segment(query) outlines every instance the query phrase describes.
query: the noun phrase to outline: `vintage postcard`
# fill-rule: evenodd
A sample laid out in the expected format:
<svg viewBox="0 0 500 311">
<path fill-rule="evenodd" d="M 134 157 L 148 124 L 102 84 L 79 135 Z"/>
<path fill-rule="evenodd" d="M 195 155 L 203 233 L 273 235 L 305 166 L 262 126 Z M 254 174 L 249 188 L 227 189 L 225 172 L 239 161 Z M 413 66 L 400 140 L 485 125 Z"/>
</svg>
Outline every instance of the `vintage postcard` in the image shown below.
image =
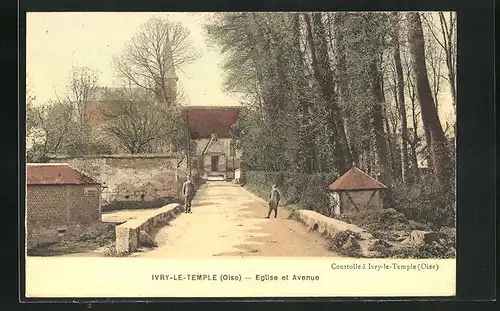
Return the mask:
<svg viewBox="0 0 500 311">
<path fill-rule="evenodd" d="M 456 283 L 455 162 L 456 106 L 456 16 L 454 12 L 263 12 L 218 13 L 27 12 L 26 63 L 26 293 L 26 298 L 78 298 L 301 297 L 399 297 L 454 296 Z"/>
</svg>

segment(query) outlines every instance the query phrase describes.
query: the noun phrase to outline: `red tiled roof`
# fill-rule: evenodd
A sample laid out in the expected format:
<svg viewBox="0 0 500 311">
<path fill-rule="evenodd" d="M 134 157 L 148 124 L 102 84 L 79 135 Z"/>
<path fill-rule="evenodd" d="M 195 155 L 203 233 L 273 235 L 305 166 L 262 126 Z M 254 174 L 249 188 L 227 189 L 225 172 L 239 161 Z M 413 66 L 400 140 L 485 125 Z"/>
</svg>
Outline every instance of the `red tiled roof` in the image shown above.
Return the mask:
<svg viewBox="0 0 500 311">
<path fill-rule="evenodd" d="M 387 187 L 372 177 L 367 174 L 356 167 L 353 167 L 340 177 L 334 182 L 328 186 L 328 189 L 333 190 L 358 190 L 381 189 L 386 189 Z"/>
<path fill-rule="evenodd" d="M 230 130 L 232 125 L 236 123 L 240 109 L 236 107 L 186 107 L 184 110 L 184 116 L 187 120 L 188 126 L 192 139 L 205 138 L 210 138 L 212 133 L 216 133 L 221 138 L 226 138 L 230 137 Z"/>
<path fill-rule="evenodd" d="M 26 179 L 28 185 L 63 185 L 71 184 L 75 185 L 94 184 L 100 184 L 96 180 L 76 170 L 67 164 L 53 163 L 34 164 L 28 163 L 26 166 Z"/>
</svg>

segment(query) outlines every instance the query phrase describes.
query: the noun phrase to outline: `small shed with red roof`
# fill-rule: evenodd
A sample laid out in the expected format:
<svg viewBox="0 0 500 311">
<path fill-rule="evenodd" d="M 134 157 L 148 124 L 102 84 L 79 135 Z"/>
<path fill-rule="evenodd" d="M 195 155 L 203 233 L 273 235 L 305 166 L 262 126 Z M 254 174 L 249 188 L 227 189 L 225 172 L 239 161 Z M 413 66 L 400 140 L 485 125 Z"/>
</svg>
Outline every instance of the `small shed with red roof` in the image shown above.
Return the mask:
<svg viewBox="0 0 500 311">
<path fill-rule="evenodd" d="M 27 163 L 26 168 L 26 222 L 27 244 L 29 248 L 41 243 L 56 242 L 64 237 L 80 232 L 83 228 L 101 221 L 101 186 L 99 182 L 66 164 L 54 163 Z"/>
<path fill-rule="evenodd" d="M 350 169 L 334 182 L 327 187 L 331 194 L 332 212 L 332 216 L 336 216 L 350 213 L 354 213 L 369 209 L 383 209 L 383 194 L 381 192 L 388 188 L 377 180 L 353 165 L 354 166 Z"/>
</svg>

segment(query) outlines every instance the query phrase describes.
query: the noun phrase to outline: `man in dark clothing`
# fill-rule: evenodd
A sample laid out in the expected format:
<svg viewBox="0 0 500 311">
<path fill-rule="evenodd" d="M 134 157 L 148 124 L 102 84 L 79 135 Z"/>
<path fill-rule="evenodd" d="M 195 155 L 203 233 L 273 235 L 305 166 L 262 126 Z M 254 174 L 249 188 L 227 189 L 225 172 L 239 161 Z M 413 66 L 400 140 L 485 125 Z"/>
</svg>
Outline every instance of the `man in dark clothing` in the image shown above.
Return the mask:
<svg viewBox="0 0 500 311">
<path fill-rule="evenodd" d="M 274 216 L 276 219 L 277 215 L 277 211 L 279 203 L 281 198 L 281 194 L 279 190 L 278 189 L 277 185 L 273 185 L 270 193 L 269 194 L 268 200 L 269 204 L 269 211 L 267 217 L 268 218 L 270 218 L 271 213 L 274 209 Z"/>
<path fill-rule="evenodd" d="M 191 208 L 191 203 L 194 196 L 195 189 L 190 177 L 188 174 L 186 182 L 184 182 L 182 187 L 182 191 L 181 191 L 184 198 L 185 204 L 185 213 L 192 213 Z"/>
</svg>

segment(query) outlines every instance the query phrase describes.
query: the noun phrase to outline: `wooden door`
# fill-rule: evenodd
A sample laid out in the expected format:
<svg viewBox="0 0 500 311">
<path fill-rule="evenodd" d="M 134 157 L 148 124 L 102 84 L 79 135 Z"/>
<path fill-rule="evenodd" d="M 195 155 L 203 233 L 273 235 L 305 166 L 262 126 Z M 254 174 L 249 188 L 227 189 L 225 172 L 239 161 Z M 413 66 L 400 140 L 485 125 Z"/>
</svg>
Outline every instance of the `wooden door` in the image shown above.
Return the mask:
<svg viewBox="0 0 500 311">
<path fill-rule="evenodd" d="M 219 157 L 220 156 L 212 156 L 211 159 L 211 171 L 218 171 Z"/>
</svg>

